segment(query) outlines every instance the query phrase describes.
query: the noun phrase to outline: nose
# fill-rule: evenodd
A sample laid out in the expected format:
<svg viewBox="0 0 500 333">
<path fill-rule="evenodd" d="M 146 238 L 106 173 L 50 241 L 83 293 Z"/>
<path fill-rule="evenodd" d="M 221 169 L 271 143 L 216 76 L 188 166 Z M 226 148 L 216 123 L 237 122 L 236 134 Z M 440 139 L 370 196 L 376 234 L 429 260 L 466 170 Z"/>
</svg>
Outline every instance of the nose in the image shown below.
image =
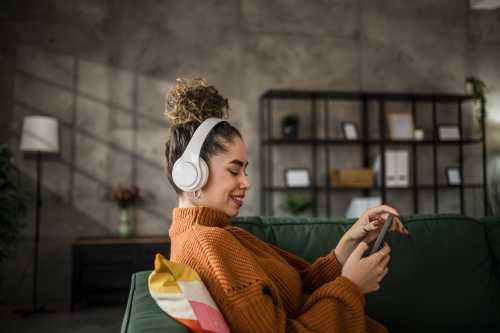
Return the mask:
<svg viewBox="0 0 500 333">
<path fill-rule="evenodd" d="M 248 190 L 251 186 L 250 180 L 248 175 L 243 175 L 243 178 L 240 184 L 240 187 L 243 189 Z"/>
</svg>

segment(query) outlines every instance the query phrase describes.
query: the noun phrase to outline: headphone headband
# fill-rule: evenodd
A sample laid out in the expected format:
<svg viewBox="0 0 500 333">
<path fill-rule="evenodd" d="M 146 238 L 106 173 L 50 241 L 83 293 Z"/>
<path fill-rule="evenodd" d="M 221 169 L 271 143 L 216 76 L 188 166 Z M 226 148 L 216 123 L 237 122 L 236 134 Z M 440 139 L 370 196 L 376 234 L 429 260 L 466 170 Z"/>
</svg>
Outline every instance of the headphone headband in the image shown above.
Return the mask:
<svg viewBox="0 0 500 333">
<path fill-rule="evenodd" d="M 198 162 L 197 158 L 199 158 L 201 149 L 206 138 L 211 130 L 219 123 L 224 121 L 224 119 L 211 117 L 213 118 L 208 118 L 201 123 L 195 131 L 186 148 L 181 158 L 183 160 L 188 160 L 192 161 L 196 163 Z"/>
</svg>

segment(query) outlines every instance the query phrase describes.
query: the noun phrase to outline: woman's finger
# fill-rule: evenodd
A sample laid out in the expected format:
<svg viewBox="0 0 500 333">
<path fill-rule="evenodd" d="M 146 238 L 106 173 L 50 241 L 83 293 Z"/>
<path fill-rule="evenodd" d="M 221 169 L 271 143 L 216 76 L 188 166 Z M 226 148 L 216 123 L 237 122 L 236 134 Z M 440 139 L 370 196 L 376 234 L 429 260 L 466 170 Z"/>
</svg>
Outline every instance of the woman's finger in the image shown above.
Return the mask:
<svg viewBox="0 0 500 333">
<path fill-rule="evenodd" d="M 408 230 L 401 221 L 402 220 L 398 217 L 397 216 L 396 220 L 399 232 L 403 234 L 409 235 L 407 234 L 409 234 Z"/>
<path fill-rule="evenodd" d="M 377 277 L 377 282 L 378 282 L 382 281 L 385 276 L 387 275 L 388 271 L 388 267 L 385 267 L 385 268 L 381 275 L 379 275 L 378 279 Z"/>
<path fill-rule="evenodd" d="M 380 206 L 379 206 L 368 209 L 368 213 L 369 217 L 373 218 L 377 216 L 381 215 L 386 219 L 388 215 L 388 213 L 390 213 L 396 216 L 399 216 L 399 214 L 394 208 L 387 205 L 382 205 Z"/>
<path fill-rule="evenodd" d="M 394 219 L 394 221 L 390 229 L 390 231 L 396 232 L 396 231 L 402 234 L 404 234 L 408 235 L 409 233 L 405 226 L 402 223 L 400 218 L 395 216 Z"/>
<path fill-rule="evenodd" d="M 390 255 L 385 255 L 385 256 L 381 262 L 378 264 L 382 267 L 387 267 L 388 264 L 390 260 Z"/>
<path fill-rule="evenodd" d="M 366 224 L 366 229 L 370 231 L 378 229 L 381 227 L 381 223 L 380 225 L 379 221 L 372 221 L 374 222 L 370 222 L 367 226 Z"/>
<path fill-rule="evenodd" d="M 378 233 L 374 232 L 370 232 L 363 240 L 364 241 L 367 243 L 371 243 L 376 240 L 377 236 L 378 238 Z"/>
</svg>

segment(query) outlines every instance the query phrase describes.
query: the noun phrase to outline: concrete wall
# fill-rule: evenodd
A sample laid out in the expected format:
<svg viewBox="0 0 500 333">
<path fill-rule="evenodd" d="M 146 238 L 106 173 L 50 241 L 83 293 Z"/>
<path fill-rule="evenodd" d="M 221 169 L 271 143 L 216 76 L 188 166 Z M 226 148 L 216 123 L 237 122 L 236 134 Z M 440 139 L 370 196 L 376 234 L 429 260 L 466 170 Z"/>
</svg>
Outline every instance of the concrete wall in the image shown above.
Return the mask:
<svg viewBox="0 0 500 333">
<path fill-rule="evenodd" d="M 160 2 L 123 0 L 80 1 L 49 0 L 2 2 L 0 67 L 2 71 L 0 82 L 0 133 L 16 152 L 16 162 L 27 176 L 26 185 L 34 189 L 34 163 L 23 158 L 17 151 L 22 119 L 27 114 L 48 114 L 61 119 L 62 159 L 45 163 L 41 263 L 41 301 L 67 301 L 70 288 L 70 245 L 75 237 L 116 235 L 118 218 L 116 204 L 105 200 L 107 186 L 122 182 L 137 183 L 146 195 L 147 203 L 135 211 L 136 219 L 135 233 L 140 235 L 167 234 L 172 207 L 176 207 L 176 198 L 164 175 L 163 146 L 168 124 L 162 115 L 164 95 L 177 77 L 204 77 L 229 98 L 232 109 L 230 121 L 241 130 L 249 149 L 253 187 L 241 215 L 259 214 L 259 148 L 257 102 L 260 95 L 269 88 L 322 89 L 381 91 L 463 93 L 465 76 L 474 74 L 484 79 L 492 90 L 488 97 L 489 122 L 488 151 L 496 154 L 500 149 L 500 121 L 499 12 L 470 12 L 466 1 L 444 0 L 394 1 L 340 0 L 324 1 L 275 0 L 205 1 L 185 0 Z M 28 216 L 24 240 L 13 257 L 2 269 L 4 276 L 8 275 L 0 289 L 0 303 L 30 302 L 33 216 Z M 467 213 L 481 215 L 481 200 L 472 200 L 474 193 L 468 193 Z M 343 215 L 350 196 L 339 196 L 334 203 L 334 214 Z M 442 211 L 457 211 L 456 196 L 444 196 Z M 409 196 L 398 199 L 389 196 L 389 203 L 398 205 L 403 213 L 409 210 Z M 348 152 L 336 149 L 337 166 L 351 166 Z M 446 163 L 456 162 L 457 154 L 445 151 Z M 477 164 L 468 167 L 473 177 L 481 176 Z M 305 153 L 304 160 L 287 160 L 292 165 L 309 164 Z M 283 103 L 283 110 L 300 109 L 304 106 Z M 273 158 L 288 166 L 284 151 Z M 432 211 L 432 202 L 427 202 L 423 211 Z"/>
</svg>

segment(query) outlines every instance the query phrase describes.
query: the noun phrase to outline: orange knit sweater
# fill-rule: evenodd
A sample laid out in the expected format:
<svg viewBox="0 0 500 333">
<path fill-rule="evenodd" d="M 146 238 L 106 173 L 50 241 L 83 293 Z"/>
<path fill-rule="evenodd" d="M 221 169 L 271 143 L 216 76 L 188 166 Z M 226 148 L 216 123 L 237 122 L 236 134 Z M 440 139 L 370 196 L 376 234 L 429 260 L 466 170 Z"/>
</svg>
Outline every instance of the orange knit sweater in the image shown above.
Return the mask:
<svg viewBox="0 0 500 333">
<path fill-rule="evenodd" d="M 169 233 L 171 240 L 171 260 L 189 265 L 198 273 L 223 313 L 233 333 L 290 332 L 387 332 L 385 327 L 366 316 L 364 311 L 365 299 L 359 287 L 346 278 L 340 275 L 342 266 L 337 260 L 333 250 L 328 254 L 310 263 L 301 258 L 262 241 L 243 229 L 230 225 L 230 217 L 220 211 L 206 207 L 174 208 L 173 219 Z"/>
</svg>

